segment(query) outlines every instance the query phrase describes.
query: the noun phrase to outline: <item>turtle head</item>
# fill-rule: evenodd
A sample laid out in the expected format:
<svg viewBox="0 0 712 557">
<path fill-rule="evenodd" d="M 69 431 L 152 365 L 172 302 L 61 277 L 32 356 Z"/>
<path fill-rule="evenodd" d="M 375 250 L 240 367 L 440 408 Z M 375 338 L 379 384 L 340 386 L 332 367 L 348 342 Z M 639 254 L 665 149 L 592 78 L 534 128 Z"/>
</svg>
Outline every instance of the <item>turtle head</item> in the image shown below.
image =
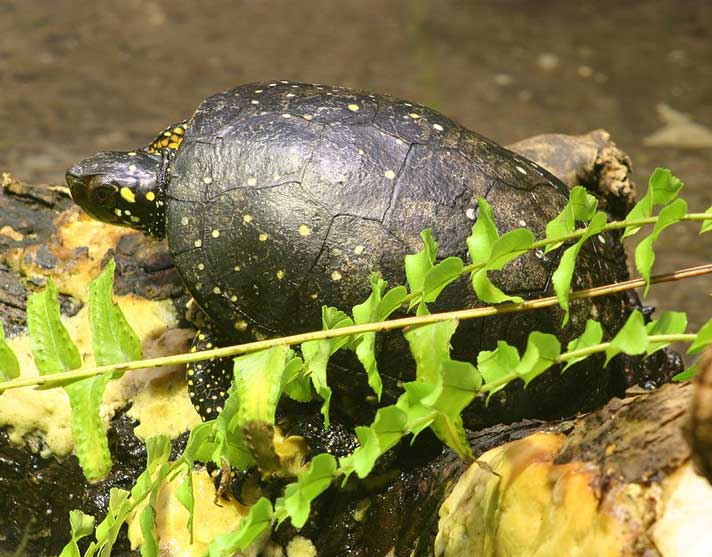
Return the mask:
<svg viewBox="0 0 712 557">
<path fill-rule="evenodd" d="M 73 200 L 92 217 L 100 221 L 138 229 L 158 239 L 164 236 L 164 208 L 165 197 L 162 177 L 165 159 L 159 154 L 142 151 L 130 152 L 101 152 L 76 164 L 67 171 L 66 178 Z"/>
</svg>

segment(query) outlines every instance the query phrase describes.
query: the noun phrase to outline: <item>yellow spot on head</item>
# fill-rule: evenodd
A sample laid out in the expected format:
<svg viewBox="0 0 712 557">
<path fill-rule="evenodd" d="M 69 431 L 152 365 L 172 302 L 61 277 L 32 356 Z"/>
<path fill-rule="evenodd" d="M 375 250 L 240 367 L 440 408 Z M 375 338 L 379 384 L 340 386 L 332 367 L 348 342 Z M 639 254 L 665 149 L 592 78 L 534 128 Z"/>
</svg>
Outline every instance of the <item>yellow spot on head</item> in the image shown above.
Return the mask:
<svg viewBox="0 0 712 557">
<path fill-rule="evenodd" d="M 358 111 L 361 108 L 356 104 L 349 104 L 348 107 L 348 109 L 354 112 Z"/>
<path fill-rule="evenodd" d="M 122 187 L 120 190 L 120 194 L 123 199 L 130 203 L 135 203 L 136 201 L 133 191 L 126 187 Z"/>
<path fill-rule="evenodd" d="M 394 179 L 396 175 L 394 171 L 392 170 L 387 170 L 386 172 L 385 170 L 384 176 L 388 179 Z"/>
<path fill-rule="evenodd" d="M 342 276 L 340 272 L 338 271 L 333 271 L 331 274 L 331 279 L 335 281 L 340 281 L 342 278 Z"/>
<path fill-rule="evenodd" d="M 128 152 L 128 156 L 131 156 L 132 157 L 137 155 L 138 154 L 134 151 L 130 151 L 132 152 Z"/>
<path fill-rule="evenodd" d="M 282 117 L 286 119 L 291 118 L 291 114 L 287 113 L 284 113 L 283 115 L 282 113 Z"/>
<path fill-rule="evenodd" d="M 121 217 L 123 213 L 121 209 L 117 208 L 115 210 L 114 208 L 114 212 L 117 216 Z"/>
<path fill-rule="evenodd" d="M 258 94 L 264 91 L 262 90 L 264 89 L 256 89 L 254 92 Z"/>
<path fill-rule="evenodd" d="M 155 193 L 151 191 L 150 191 L 145 194 L 145 198 L 149 201 L 154 201 L 155 199 Z"/>
<path fill-rule="evenodd" d="M 282 280 L 285 276 L 285 271 L 281 270 L 276 271 L 276 275 L 277 279 Z"/>
<path fill-rule="evenodd" d="M 218 238 L 220 235 L 220 231 L 218 230 L 213 230 L 211 233 L 212 237 L 214 238 Z"/>
<path fill-rule="evenodd" d="M 205 334 L 201 333 L 198 335 L 198 339 L 202 341 L 205 340 L 206 337 Z"/>
<path fill-rule="evenodd" d="M 265 241 L 268 239 L 268 235 L 265 233 L 261 233 L 258 238 L 259 238 L 259 240 L 264 242 Z"/>
<path fill-rule="evenodd" d="M 421 116 L 416 113 L 410 113 L 409 116 L 413 119 L 419 119 L 420 117 Z"/>
<path fill-rule="evenodd" d="M 248 223 L 252 222 L 253 218 L 250 214 L 245 214 L 243 217 L 243 221 L 246 223 Z"/>
<path fill-rule="evenodd" d="M 305 237 L 310 235 L 311 231 L 310 227 L 305 224 L 303 224 L 299 226 L 299 233 L 300 235 Z"/>
<path fill-rule="evenodd" d="M 433 128 L 438 131 L 443 131 L 444 129 L 442 125 L 438 124 L 433 124 Z"/>
<path fill-rule="evenodd" d="M 173 141 L 168 144 L 168 148 L 173 149 L 178 149 L 180 143 L 175 141 Z"/>
</svg>

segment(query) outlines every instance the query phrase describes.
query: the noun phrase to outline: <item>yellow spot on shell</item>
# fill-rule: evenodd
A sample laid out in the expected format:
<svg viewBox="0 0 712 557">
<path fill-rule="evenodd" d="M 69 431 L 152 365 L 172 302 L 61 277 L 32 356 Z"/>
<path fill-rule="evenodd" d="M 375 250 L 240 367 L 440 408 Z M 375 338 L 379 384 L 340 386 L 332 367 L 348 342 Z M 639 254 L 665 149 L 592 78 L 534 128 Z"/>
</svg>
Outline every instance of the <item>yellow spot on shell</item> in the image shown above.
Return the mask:
<svg viewBox="0 0 712 557">
<path fill-rule="evenodd" d="M 214 238 L 218 238 L 220 235 L 220 231 L 218 230 L 214 230 L 211 232 L 211 236 Z"/>
<path fill-rule="evenodd" d="M 216 294 L 220 294 L 221 293 L 221 289 L 217 286 L 213 288 L 213 292 Z"/>
<path fill-rule="evenodd" d="M 245 331 L 248 327 L 248 323 L 243 320 L 239 320 L 234 323 L 234 328 L 239 331 Z"/>
<path fill-rule="evenodd" d="M 237 272 L 239 272 L 241 269 L 242 268 L 238 265 L 236 265 L 233 270 Z"/>
<path fill-rule="evenodd" d="M 384 175 L 387 179 L 391 179 L 391 180 L 395 178 L 396 174 L 393 170 L 388 170 L 386 171 L 385 171 Z"/>
<path fill-rule="evenodd" d="M 230 298 L 230 299 L 232 302 L 236 302 L 237 301 L 237 297 L 236 295 L 232 295 Z"/>
<path fill-rule="evenodd" d="M 348 109 L 354 112 L 358 111 L 361 108 L 356 104 L 349 104 L 348 107 Z"/>
<path fill-rule="evenodd" d="M 130 189 L 126 187 L 122 187 L 120 190 L 120 194 L 123 199 L 130 203 L 135 203 L 136 201 L 134 193 Z"/>
<path fill-rule="evenodd" d="M 171 149 L 178 149 L 179 145 L 181 145 L 177 142 L 173 141 L 169 143 L 168 146 Z"/>
<path fill-rule="evenodd" d="M 259 240 L 263 242 L 267 240 L 268 239 L 268 235 L 265 233 L 261 233 L 258 238 L 259 238 Z"/>
<path fill-rule="evenodd" d="M 438 131 L 443 131 L 444 129 L 442 125 L 438 124 L 433 124 L 433 128 Z"/>
<path fill-rule="evenodd" d="M 202 271 L 203 270 L 205 269 L 205 265 L 203 263 L 199 263 L 197 266 L 198 269 Z"/>
<path fill-rule="evenodd" d="M 299 226 L 299 234 L 304 237 L 309 236 L 311 232 L 311 228 L 305 224 L 303 224 Z"/>
<path fill-rule="evenodd" d="M 409 116 L 413 119 L 419 119 L 420 117 L 421 116 L 416 113 L 410 113 Z"/>
<path fill-rule="evenodd" d="M 282 280 L 285 276 L 285 271 L 281 270 L 276 271 L 276 275 L 277 279 Z"/>
<path fill-rule="evenodd" d="M 303 117 L 304 119 L 309 121 L 313 119 L 313 116 L 309 114 L 305 114 Z"/>
<path fill-rule="evenodd" d="M 318 298 L 318 294 L 316 293 L 312 293 L 311 295 L 310 293 L 310 298 L 316 300 Z"/>
<path fill-rule="evenodd" d="M 340 272 L 338 271 L 333 271 L 331 274 L 331 279 L 335 281 L 340 281 L 342 278 L 342 276 Z"/>
<path fill-rule="evenodd" d="M 185 216 L 181 218 L 181 224 L 183 225 L 187 225 L 189 221 L 188 217 Z"/>
<path fill-rule="evenodd" d="M 365 248 L 363 245 L 357 245 L 353 250 L 356 255 L 360 255 L 364 252 Z"/>
<path fill-rule="evenodd" d="M 291 114 L 287 113 L 284 113 L 283 115 L 282 113 L 282 117 L 286 119 L 291 118 Z"/>
<path fill-rule="evenodd" d="M 154 201 L 155 199 L 155 193 L 151 191 L 150 191 L 146 193 L 145 196 L 148 201 Z"/>
<path fill-rule="evenodd" d="M 213 180 L 212 177 L 208 176 L 206 176 L 202 178 L 202 181 L 206 184 L 211 184 Z"/>
<path fill-rule="evenodd" d="M 199 239 L 194 241 L 194 245 L 197 249 L 198 248 L 202 246 L 202 240 Z"/>
<path fill-rule="evenodd" d="M 252 222 L 253 218 L 250 214 L 245 214 L 243 217 L 243 219 L 244 223 L 248 223 Z"/>
<path fill-rule="evenodd" d="M 257 181 L 256 178 L 252 177 L 247 180 L 248 185 L 252 186 L 256 185 Z"/>
</svg>

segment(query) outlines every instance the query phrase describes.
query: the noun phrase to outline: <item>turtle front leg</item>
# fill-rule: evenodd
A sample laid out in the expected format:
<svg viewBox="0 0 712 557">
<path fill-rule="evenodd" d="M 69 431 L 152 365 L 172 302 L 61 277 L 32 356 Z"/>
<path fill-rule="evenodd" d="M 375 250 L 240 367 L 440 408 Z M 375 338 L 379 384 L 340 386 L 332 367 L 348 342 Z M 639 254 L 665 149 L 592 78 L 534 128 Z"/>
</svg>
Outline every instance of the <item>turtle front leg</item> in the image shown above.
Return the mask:
<svg viewBox="0 0 712 557">
<path fill-rule="evenodd" d="M 197 412 L 204 421 L 215 419 L 222 410 L 230 386 L 233 379 L 233 362 L 231 357 L 225 357 L 189 363 L 186 372 L 189 396 Z M 190 352 L 209 350 L 219 345 L 216 335 L 209 326 L 198 330 L 191 347 Z"/>
</svg>

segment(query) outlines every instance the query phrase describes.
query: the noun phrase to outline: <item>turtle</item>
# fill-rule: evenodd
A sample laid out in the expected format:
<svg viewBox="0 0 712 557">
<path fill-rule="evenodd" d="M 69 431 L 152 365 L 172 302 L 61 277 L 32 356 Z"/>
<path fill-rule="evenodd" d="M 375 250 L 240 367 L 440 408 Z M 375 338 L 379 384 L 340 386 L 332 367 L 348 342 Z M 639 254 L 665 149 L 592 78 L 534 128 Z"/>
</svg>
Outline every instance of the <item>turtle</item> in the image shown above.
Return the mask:
<svg viewBox="0 0 712 557">
<path fill-rule="evenodd" d="M 181 279 L 206 318 L 190 350 L 320 329 L 323 305 L 348 310 L 365 299 L 370 291 L 369 275 L 375 271 L 392 284 L 405 284 L 404 256 L 422 249 L 421 232 L 429 227 L 439 244 L 438 258 L 457 256 L 467 260 L 466 239 L 478 217 L 478 197 L 490 201 L 500 233 L 525 226 L 542 238 L 546 224 L 566 206 L 569 188 L 539 165 L 423 105 L 383 95 L 334 86 L 287 81 L 244 84 L 204 99 L 190 118 L 168 127 L 146 146 L 127 152 L 100 152 L 69 168 L 65 177 L 75 202 L 97 220 L 137 229 L 166 242 Z M 562 330 L 560 308 L 462 322 L 452 342 L 454 356 L 469 360 L 502 339 L 522 348 L 531 329 L 554 333 L 565 342 L 581 332 L 586 319 L 594 315 L 609 331 L 621 325 L 632 304 L 622 294 L 605 301 L 579 301 L 573 305 L 570 325 Z M 519 405 L 518 415 L 564 414 L 608 400 L 614 382 L 598 361 L 586 360 L 567 373 L 568 381 L 539 378 L 549 388 L 512 391 L 501 408 Z M 560 250 L 547 254 L 532 251 L 491 276 L 504 292 L 530 297 L 552 292 L 551 278 Z M 188 390 L 193 403 L 203 419 L 214 418 L 221 408 L 233 374 L 230 360 L 212 360 L 187 366 Z M 618 239 L 603 235 L 586 245 L 579 258 L 574 287 L 586 287 L 622 278 Z M 395 386 L 413 367 L 402 335 L 379 335 L 379 367 Z M 445 290 L 430 309 L 434 311 L 480 306 L 466 275 Z M 347 391 L 354 382 L 353 360 L 334 359 Z"/>
</svg>

